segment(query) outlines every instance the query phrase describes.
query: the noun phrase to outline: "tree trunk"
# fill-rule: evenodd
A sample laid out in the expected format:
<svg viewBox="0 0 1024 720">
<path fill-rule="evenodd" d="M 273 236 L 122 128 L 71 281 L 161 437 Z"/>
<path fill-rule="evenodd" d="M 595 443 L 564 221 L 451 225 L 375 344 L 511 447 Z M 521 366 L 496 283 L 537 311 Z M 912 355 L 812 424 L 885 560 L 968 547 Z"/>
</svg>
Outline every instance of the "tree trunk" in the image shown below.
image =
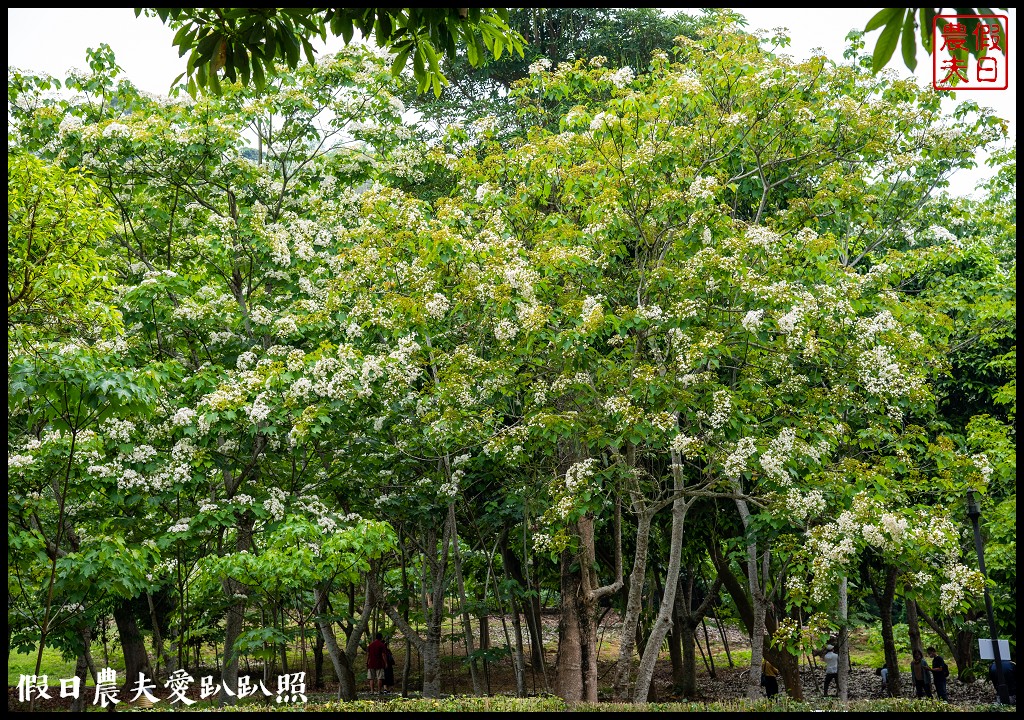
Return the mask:
<svg viewBox="0 0 1024 720">
<path fill-rule="evenodd" d="M 356 700 L 355 678 L 350 666 L 339 646 L 332 622 L 326 617 L 328 605 L 327 600 L 327 585 L 320 585 L 315 588 L 316 618 L 316 623 L 322 637 L 339 683 L 338 700 Z"/>
<path fill-rule="evenodd" d="M 696 637 L 695 626 L 688 619 L 684 619 L 680 622 L 682 653 L 682 681 L 679 686 L 679 693 L 687 699 L 695 697 L 697 692 L 695 655 Z"/>
<path fill-rule="evenodd" d="M 452 526 L 452 543 L 456 578 L 465 640 L 466 652 L 469 659 L 470 673 L 475 697 L 483 695 L 480 683 L 476 659 L 473 655 L 474 651 L 474 641 L 462 569 L 461 559 L 454 507 L 453 503 L 449 508 L 449 521 Z"/>
<path fill-rule="evenodd" d="M 148 677 L 152 678 L 152 671 L 145 645 L 144 640 L 138 628 L 135 616 L 133 602 L 126 600 L 122 600 L 114 605 L 113 612 L 121 643 L 125 662 L 125 672 L 126 680 L 121 692 L 126 692 L 137 683 L 140 673 L 144 674 Z"/>
<path fill-rule="evenodd" d="M 921 652 L 923 657 L 925 657 L 923 645 L 921 639 L 921 634 L 916 602 L 912 599 L 906 597 L 905 601 L 908 630 L 911 648 L 911 656 L 916 651 Z"/>
<path fill-rule="evenodd" d="M 244 618 L 245 600 L 240 599 L 228 607 L 226 615 L 224 649 L 224 662 L 222 676 L 222 684 L 224 688 L 229 688 L 237 694 L 238 680 L 238 656 L 235 650 L 234 645 L 242 631 Z M 221 706 L 235 704 L 237 697 L 233 696 L 222 690 L 220 694 L 219 702 Z M 226 580 L 224 584 L 228 586 L 236 582 L 232 580 Z"/>
<path fill-rule="evenodd" d="M 862 564 L 862 572 L 868 584 L 871 588 L 879 609 L 886 668 L 888 672 L 888 690 L 891 697 L 899 697 L 901 690 L 900 667 L 895 643 L 892 610 L 893 599 L 895 595 L 897 571 L 895 567 L 885 565 L 885 585 L 880 592 L 871 581 L 870 572 L 866 566 Z"/>
<path fill-rule="evenodd" d="M 673 617 L 673 625 L 667 637 L 667 640 L 672 671 L 672 681 L 674 690 L 677 694 L 681 692 L 684 682 L 683 654 L 681 640 L 681 633 L 682 633 L 680 613 L 677 610 Z"/>
<path fill-rule="evenodd" d="M 747 698 L 754 701 L 760 697 L 760 674 L 764 656 L 764 639 L 766 627 L 767 602 L 759 575 L 757 541 L 750 532 L 751 516 L 746 501 L 738 497 L 735 501 L 745 531 L 750 539 L 747 545 L 746 573 L 748 581 L 750 621 L 748 625 L 751 648 L 751 661 L 747 689 Z M 762 556 L 764 582 L 768 581 L 769 557 L 767 551 Z M 738 481 L 734 481 L 734 489 L 738 496 L 742 492 Z"/>
<path fill-rule="evenodd" d="M 637 521 L 636 544 L 633 568 L 630 574 L 626 606 L 620 632 L 619 647 L 619 655 L 615 669 L 614 692 L 616 698 L 622 700 L 628 696 L 634 651 L 642 606 L 643 589 L 647 568 L 649 536 L 653 513 L 647 509 L 639 513 Z M 640 498 L 635 498 L 634 509 L 639 507 Z"/>
<path fill-rule="evenodd" d="M 637 681 L 632 700 L 638 704 L 646 701 L 650 690 L 656 661 L 666 634 L 671 627 L 681 563 L 683 530 L 687 511 L 694 499 L 687 500 L 680 495 L 684 486 L 681 458 L 676 451 L 672 451 L 671 457 L 673 482 L 673 489 L 677 496 L 672 505 L 672 518 L 669 560 L 664 586 L 664 591 L 657 618 L 646 642 L 637 675 Z"/>
<path fill-rule="evenodd" d="M 314 674 L 312 688 L 319 690 L 324 689 L 324 679 L 323 674 L 325 638 L 317 625 L 316 630 L 316 641 L 312 648 L 314 657 Z"/>
<path fill-rule="evenodd" d="M 508 544 L 506 532 L 501 535 L 499 546 L 504 566 L 508 573 L 518 586 L 518 592 L 523 594 L 515 596 L 514 601 L 522 613 L 525 620 L 530 638 L 530 646 L 531 662 L 536 669 L 544 667 L 539 596 L 535 593 L 530 597 L 523 597 L 530 589 L 530 584 L 524 574 L 522 564 L 518 557 Z"/>
<path fill-rule="evenodd" d="M 449 547 L 454 532 L 453 503 L 444 524 L 441 542 L 437 543 L 437 534 L 435 528 L 427 527 L 423 569 L 424 575 L 423 579 L 424 585 L 429 581 L 431 585 L 429 596 L 424 591 L 425 632 L 422 638 L 388 601 L 383 603 L 384 611 L 392 621 L 417 648 L 423 662 L 423 682 L 422 693 L 424 698 L 438 698 L 441 692 L 441 678 L 439 657 L 447 582 L 447 574 Z M 383 598 L 371 574 L 368 579 L 375 595 L 379 600 Z"/>
<path fill-rule="evenodd" d="M 560 590 L 561 594 L 558 649 L 556 664 L 556 692 L 570 707 L 585 700 L 583 676 L 584 655 L 583 651 L 584 635 L 581 631 L 582 624 L 580 602 L 582 584 L 578 571 L 573 573 L 572 566 L 575 559 L 570 550 L 563 550 L 560 559 Z"/>
<path fill-rule="evenodd" d="M 79 681 L 80 694 L 72 700 L 71 712 L 84 712 L 86 708 L 86 683 L 90 669 L 89 654 L 88 649 L 91 642 L 91 630 L 86 626 L 79 631 L 79 638 L 83 646 L 77 657 L 76 663 L 75 674 Z"/>
<path fill-rule="evenodd" d="M 510 604 L 515 642 L 515 646 L 513 654 L 513 664 L 516 682 L 516 691 L 518 697 L 526 697 L 525 666 L 524 668 L 525 661 L 523 649 L 523 636 L 517 601 L 514 598 Z M 506 638 L 507 645 L 510 638 Z M 504 626 L 504 615 L 503 617 L 503 628 Z"/>
<path fill-rule="evenodd" d="M 849 673 L 850 665 L 848 619 L 848 577 L 844 574 L 841 579 L 838 590 L 838 611 L 840 627 L 838 638 L 838 662 L 837 691 L 839 700 L 846 703 L 849 699 Z"/>
</svg>

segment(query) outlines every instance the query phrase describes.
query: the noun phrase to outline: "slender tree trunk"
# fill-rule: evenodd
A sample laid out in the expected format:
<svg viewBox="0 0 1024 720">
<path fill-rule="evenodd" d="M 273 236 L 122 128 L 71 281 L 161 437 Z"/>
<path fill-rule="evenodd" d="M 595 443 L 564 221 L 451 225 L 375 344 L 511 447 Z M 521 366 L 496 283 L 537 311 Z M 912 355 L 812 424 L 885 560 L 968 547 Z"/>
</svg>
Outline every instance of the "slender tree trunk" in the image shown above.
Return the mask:
<svg viewBox="0 0 1024 720">
<path fill-rule="evenodd" d="M 71 707 L 71 712 L 84 712 L 86 709 L 86 684 L 90 667 L 88 649 L 91 642 L 91 632 L 88 627 L 84 627 L 79 632 L 79 638 L 83 645 L 81 652 L 77 656 L 76 662 L 75 675 L 78 679 L 80 691 L 79 696 L 73 699 Z"/>
<path fill-rule="evenodd" d="M 924 648 L 921 639 L 920 622 L 919 624 L 917 605 L 913 599 L 906 598 L 905 602 L 907 619 L 908 631 L 911 647 L 911 654 L 913 655 L 914 651 L 920 651 L 924 657 Z"/>
<path fill-rule="evenodd" d="M 514 598 L 510 601 L 510 607 L 512 619 L 515 644 L 513 655 L 513 665 L 516 682 L 517 697 L 526 697 L 525 662 L 523 644 L 523 633 L 519 615 L 518 604 Z M 506 636 L 506 643 L 509 644 L 509 638 Z M 504 613 L 502 619 L 504 628 Z"/>
<path fill-rule="evenodd" d="M 525 620 L 530 638 L 530 651 L 532 664 L 537 668 L 543 668 L 544 664 L 543 653 L 543 641 L 541 631 L 541 619 L 539 597 L 535 594 L 528 598 L 520 596 L 513 600 L 519 607 Z M 507 539 L 507 533 L 502 534 L 499 546 L 504 567 L 513 580 L 518 584 L 519 592 L 524 595 L 531 589 L 529 581 L 524 572 L 524 566 L 509 545 Z"/>
<path fill-rule="evenodd" d="M 694 698 L 697 692 L 695 651 L 696 641 L 695 626 L 685 618 L 679 623 L 681 635 L 682 657 L 682 681 L 679 687 L 680 694 L 686 698 Z"/>
<path fill-rule="evenodd" d="M 838 661 L 837 692 L 840 701 L 846 703 L 849 699 L 849 673 L 850 665 L 848 619 L 848 577 L 844 574 L 840 581 L 838 591 L 838 611 L 840 627 L 838 638 Z"/>
<path fill-rule="evenodd" d="M 896 649 L 894 633 L 892 607 L 896 586 L 896 568 L 891 566 L 885 566 L 885 584 L 880 593 L 871 585 L 879 610 L 886 667 L 888 671 L 888 689 L 891 697 L 899 697 L 901 692 L 900 666 Z M 867 576 L 867 569 L 863 571 Z"/>
<path fill-rule="evenodd" d="M 323 634 L 318 625 L 316 627 L 316 640 L 313 646 L 314 664 L 313 682 L 312 685 L 314 689 L 321 690 L 325 688 L 323 674 L 325 641 Z"/>
<path fill-rule="evenodd" d="M 338 700 L 356 700 L 356 692 L 355 679 L 347 660 L 342 658 L 344 654 L 338 644 L 332 622 L 326 617 L 328 610 L 327 595 L 328 591 L 325 583 L 315 587 L 316 623 L 322 637 L 339 683 Z"/>
<path fill-rule="evenodd" d="M 449 521 L 452 526 L 452 543 L 456 578 L 464 632 L 466 651 L 469 661 L 470 672 L 475 697 L 483 694 L 481 689 L 476 660 L 473 656 L 474 650 L 474 641 L 463 575 L 456 522 L 454 504 L 449 506 Z"/>
<path fill-rule="evenodd" d="M 677 612 L 674 613 L 673 620 L 673 625 L 667 637 L 670 659 L 672 670 L 672 682 L 676 693 L 680 693 L 685 681 L 684 674 L 683 655 L 681 639 L 682 627 L 681 615 L 677 608 Z M 679 600 L 677 596 L 677 606 Z"/>
<path fill-rule="evenodd" d="M 619 654 L 615 670 L 615 677 L 613 685 L 616 698 L 622 700 L 628 695 L 634 652 L 637 646 L 636 638 L 641 613 L 644 582 L 647 571 L 648 549 L 650 530 L 653 514 L 649 509 L 644 508 L 640 510 L 637 520 L 636 543 L 633 568 L 630 574 L 626 606 L 620 631 L 619 646 Z M 641 500 L 635 497 L 633 509 L 640 509 Z"/>
<path fill-rule="evenodd" d="M 244 617 L 245 601 L 240 599 L 229 606 L 226 613 L 224 651 L 225 660 L 222 675 L 222 683 L 224 688 L 229 688 L 237 694 L 238 680 L 238 657 L 234 646 L 242 631 Z M 220 705 L 234 705 L 237 698 L 228 694 L 222 690 L 220 697 Z M 226 585 L 235 581 L 225 581 Z"/>
<path fill-rule="evenodd" d="M 755 700 L 760 696 L 760 673 L 763 661 L 766 607 L 767 603 L 759 576 L 757 542 L 750 529 L 751 517 L 746 501 L 738 498 L 735 501 L 745 531 L 750 539 L 747 545 L 747 572 L 752 618 L 750 628 L 751 660 L 747 690 L 748 699 Z M 764 556 L 765 572 L 765 580 L 767 580 L 768 557 L 766 552 Z M 737 480 L 734 489 L 738 495 L 741 491 Z"/>
<path fill-rule="evenodd" d="M 683 533 L 687 511 L 693 499 L 687 501 L 681 494 L 684 484 L 682 471 L 681 458 L 676 451 L 672 451 L 671 457 L 674 492 L 677 496 L 672 505 L 672 518 L 669 560 L 659 612 L 644 649 L 637 675 L 637 681 L 633 696 L 634 703 L 646 702 L 650 690 L 656 661 L 666 634 L 671 627 L 681 563 Z"/>
</svg>

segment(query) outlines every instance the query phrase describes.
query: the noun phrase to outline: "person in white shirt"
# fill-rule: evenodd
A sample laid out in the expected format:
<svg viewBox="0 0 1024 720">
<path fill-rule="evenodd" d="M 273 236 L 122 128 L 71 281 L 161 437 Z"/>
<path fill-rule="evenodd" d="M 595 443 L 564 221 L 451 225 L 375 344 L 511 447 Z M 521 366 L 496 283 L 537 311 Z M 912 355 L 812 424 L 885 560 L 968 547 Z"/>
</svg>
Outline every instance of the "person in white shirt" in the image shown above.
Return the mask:
<svg viewBox="0 0 1024 720">
<path fill-rule="evenodd" d="M 834 682 L 836 685 L 836 694 L 838 697 L 838 667 L 839 655 L 835 652 L 833 644 L 826 645 L 826 651 L 824 655 L 825 665 L 825 677 L 823 695 L 828 695 L 830 685 Z"/>
</svg>

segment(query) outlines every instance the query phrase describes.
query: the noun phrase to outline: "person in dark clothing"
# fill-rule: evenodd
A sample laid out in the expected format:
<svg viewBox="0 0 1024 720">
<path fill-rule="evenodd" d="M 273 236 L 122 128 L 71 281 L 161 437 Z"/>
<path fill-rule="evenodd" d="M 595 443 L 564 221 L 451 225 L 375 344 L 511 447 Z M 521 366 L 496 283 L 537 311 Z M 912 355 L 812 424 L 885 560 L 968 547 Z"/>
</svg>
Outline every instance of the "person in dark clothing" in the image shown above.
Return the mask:
<svg viewBox="0 0 1024 720">
<path fill-rule="evenodd" d="M 385 652 L 387 648 L 383 641 L 383 637 L 381 633 L 376 633 L 375 638 L 369 645 L 367 649 L 367 671 L 370 688 L 371 693 L 381 693 L 385 667 Z"/>
<path fill-rule="evenodd" d="M 384 657 L 385 663 L 383 681 L 384 692 L 391 692 L 395 685 L 394 670 L 396 663 L 395 658 L 389 646 L 387 641 L 385 641 L 385 648 Z"/>
<path fill-rule="evenodd" d="M 766 695 L 769 699 L 775 697 L 779 691 L 778 680 L 779 672 L 775 666 L 766 659 L 762 663 L 761 685 L 765 688 Z"/>
<path fill-rule="evenodd" d="M 911 665 L 911 674 L 913 679 L 915 690 L 915 696 L 919 698 L 925 697 L 932 698 L 931 687 L 931 672 L 928 666 L 924 661 L 922 652 L 919 650 L 914 650 Z"/>
<path fill-rule="evenodd" d="M 938 655 L 935 647 L 929 647 L 926 651 L 932 660 L 932 675 L 937 697 L 942 701 L 949 702 L 947 691 L 947 680 L 949 676 L 949 669 L 943 658 Z"/>
<path fill-rule="evenodd" d="M 1007 687 L 1010 703 L 1016 705 L 1015 663 L 1007 659 L 1001 660 L 1003 679 Z M 989 667 L 989 678 L 997 692 L 998 698 L 998 679 L 995 661 L 992 661 Z"/>
</svg>

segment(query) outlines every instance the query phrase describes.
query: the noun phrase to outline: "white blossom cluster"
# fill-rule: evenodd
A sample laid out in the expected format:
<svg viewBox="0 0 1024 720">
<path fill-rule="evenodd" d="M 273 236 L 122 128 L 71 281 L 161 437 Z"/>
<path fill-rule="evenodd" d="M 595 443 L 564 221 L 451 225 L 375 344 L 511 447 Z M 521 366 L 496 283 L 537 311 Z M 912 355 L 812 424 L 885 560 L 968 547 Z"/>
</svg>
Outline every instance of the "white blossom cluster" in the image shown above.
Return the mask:
<svg viewBox="0 0 1024 720">
<path fill-rule="evenodd" d="M 771 253 L 773 251 L 778 249 L 782 242 L 781 236 L 777 233 L 762 225 L 750 225 L 746 231 L 746 238 L 749 243 L 754 246 L 763 248 Z"/>
<path fill-rule="evenodd" d="M 256 424 L 264 421 L 270 414 L 273 408 L 267 402 L 266 393 L 260 393 L 253 402 L 252 405 L 246 408 L 246 413 L 252 423 Z"/>
<path fill-rule="evenodd" d="M 131 433 L 135 426 L 132 422 L 111 417 L 103 421 L 100 425 L 100 429 L 102 433 L 113 440 L 123 443 L 129 442 Z"/>
<path fill-rule="evenodd" d="M 801 492 L 795 488 L 789 488 L 786 492 L 783 503 L 789 517 L 799 522 L 805 522 L 807 518 L 819 516 L 826 510 L 826 499 L 821 491 L 814 489 L 807 492 Z"/>
<path fill-rule="evenodd" d="M 618 118 L 614 115 L 611 115 L 605 112 L 599 112 L 592 117 L 589 127 L 591 131 L 596 131 L 604 129 L 607 124 L 611 121 L 617 122 Z"/>
<path fill-rule="evenodd" d="M 726 459 L 723 465 L 723 469 L 727 478 L 738 478 L 747 468 L 747 461 L 757 450 L 754 438 L 750 437 L 743 437 L 737 443 L 733 451 Z"/>
<path fill-rule="evenodd" d="M 637 308 L 637 314 L 649 321 L 659 321 L 663 319 L 664 314 L 661 308 L 656 305 L 642 305 Z"/>
<path fill-rule="evenodd" d="M 190 526 L 189 523 L 189 519 L 182 519 L 167 529 L 167 533 L 183 533 L 188 531 Z"/>
<path fill-rule="evenodd" d="M 676 75 L 675 82 L 681 91 L 687 94 L 699 94 L 704 89 L 700 80 L 692 71 L 688 70 Z"/>
<path fill-rule="evenodd" d="M 993 468 L 987 456 L 982 453 L 974 454 L 971 458 L 975 466 L 983 478 L 986 484 L 988 483 L 993 472 Z"/>
<path fill-rule="evenodd" d="M 699 200 L 709 200 L 713 199 L 717 188 L 717 182 L 714 177 L 704 176 L 697 176 L 692 182 L 687 190 L 686 195 L 687 199 L 691 202 L 695 202 Z"/>
<path fill-rule="evenodd" d="M 704 422 L 710 427 L 716 429 L 722 427 L 728 420 L 732 410 L 732 402 L 730 394 L 727 390 L 722 389 L 715 392 L 713 398 L 713 402 L 714 408 L 710 414 L 702 410 L 697 413 L 698 419 Z"/>
<path fill-rule="evenodd" d="M 862 318 L 857 321 L 858 334 L 862 341 L 874 340 L 877 335 L 898 329 L 898 325 L 895 319 L 888 310 L 883 310 L 874 316 L 869 318 Z"/>
<path fill-rule="evenodd" d="M 918 375 L 914 375 L 905 370 L 893 356 L 889 346 L 879 345 L 862 353 L 858 359 L 859 377 L 866 390 L 870 393 L 884 397 L 905 397 L 921 386 L 922 378 Z"/>
<path fill-rule="evenodd" d="M 603 300 L 603 295 L 589 295 L 585 297 L 582 305 L 581 316 L 583 327 L 588 332 L 597 329 L 601 324 L 603 320 L 603 309 L 601 304 Z"/>
<path fill-rule="evenodd" d="M 540 58 L 529 66 L 528 71 L 530 75 L 537 75 L 549 71 L 551 67 L 551 61 L 545 58 Z"/>
<path fill-rule="evenodd" d="M 444 502 L 449 502 L 455 499 L 458 495 L 462 479 L 465 475 L 465 471 L 460 468 L 456 468 L 450 473 L 450 478 L 439 486 L 438 491 L 438 498 Z"/>
<path fill-rule="evenodd" d="M 495 323 L 494 328 L 494 334 L 499 343 L 503 347 L 508 347 L 515 338 L 518 332 L 516 324 L 507 319 L 502 319 Z"/>
<path fill-rule="evenodd" d="M 671 450 L 677 453 L 683 457 L 693 457 L 695 452 L 700 446 L 699 438 L 690 436 L 680 433 L 674 437 L 671 443 Z"/>
<path fill-rule="evenodd" d="M 577 495 L 586 488 L 590 480 L 596 472 L 598 460 L 590 458 L 574 464 L 567 470 L 561 487 L 553 485 L 552 492 L 556 499 L 552 508 L 553 515 L 564 520 L 575 507 Z"/>
<path fill-rule="evenodd" d="M 940 586 L 940 605 L 944 613 L 948 615 L 954 614 L 969 593 L 979 593 L 983 585 L 983 580 L 979 572 L 971 569 L 961 563 L 957 562 L 951 564 L 946 570 L 948 581 Z"/>
<path fill-rule="evenodd" d="M 750 333 L 756 333 L 759 327 L 761 326 L 765 312 L 763 309 L 761 309 L 748 311 L 741 321 L 742 326 Z"/>
<path fill-rule="evenodd" d="M 20 455 L 17 454 L 13 455 L 9 455 L 8 462 L 8 471 L 22 469 L 28 467 L 34 463 L 34 457 L 30 455 Z"/>
<path fill-rule="evenodd" d="M 609 75 L 608 79 L 614 86 L 621 89 L 627 86 L 634 78 L 634 73 L 632 69 L 628 67 L 622 67 Z"/>
</svg>

